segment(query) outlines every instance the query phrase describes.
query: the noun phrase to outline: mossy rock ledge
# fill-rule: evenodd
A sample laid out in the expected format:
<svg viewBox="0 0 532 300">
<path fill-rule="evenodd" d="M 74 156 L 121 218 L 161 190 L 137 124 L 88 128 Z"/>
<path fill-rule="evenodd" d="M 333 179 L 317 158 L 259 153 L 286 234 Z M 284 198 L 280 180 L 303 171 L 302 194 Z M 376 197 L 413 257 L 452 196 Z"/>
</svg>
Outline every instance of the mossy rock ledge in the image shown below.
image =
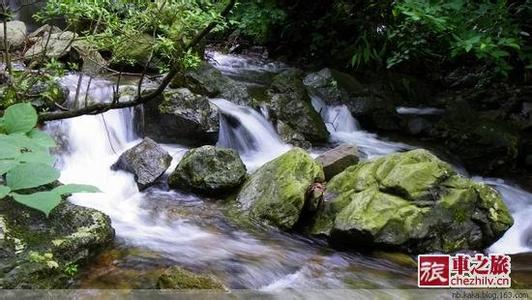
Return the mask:
<svg viewBox="0 0 532 300">
<path fill-rule="evenodd" d="M 253 173 L 241 189 L 236 198 L 237 205 L 241 211 L 241 216 L 245 217 L 252 221 L 266 224 L 277 227 L 283 230 L 291 230 L 297 224 L 305 205 L 307 191 L 316 182 L 324 182 L 324 174 L 321 165 L 312 159 L 310 155 L 300 148 L 295 148 L 267 163 Z"/>
<path fill-rule="evenodd" d="M 48 218 L 39 212 L 22 206 L 7 198 L 0 202 L 0 288 L 5 289 L 19 288 L 28 289 L 55 289 L 68 287 L 68 283 L 75 274 L 68 271 L 69 267 L 82 265 L 101 249 L 111 244 L 114 237 L 114 230 L 111 226 L 111 221 L 108 216 L 96 210 L 75 205 L 65 200 L 51 212 Z"/>
<path fill-rule="evenodd" d="M 428 151 L 420 149 L 391 155 L 354 165 L 332 178 L 327 187 L 324 204 L 317 214 L 309 232 L 314 235 L 326 236 L 331 244 L 349 248 L 368 248 L 391 249 L 415 253 L 441 252 L 450 253 L 460 250 L 483 250 L 502 236 L 513 225 L 513 220 L 507 208 L 498 192 L 485 184 L 478 183 L 458 175 L 451 166 L 443 162 Z"/>
</svg>

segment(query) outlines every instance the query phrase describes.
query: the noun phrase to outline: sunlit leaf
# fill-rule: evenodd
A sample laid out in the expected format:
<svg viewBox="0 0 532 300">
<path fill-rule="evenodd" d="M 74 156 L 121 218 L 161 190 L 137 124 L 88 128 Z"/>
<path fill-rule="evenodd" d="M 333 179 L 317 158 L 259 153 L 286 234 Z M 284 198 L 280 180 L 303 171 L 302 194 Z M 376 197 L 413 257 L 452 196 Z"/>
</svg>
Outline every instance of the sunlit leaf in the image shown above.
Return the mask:
<svg viewBox="0 0 532 300">
<path fill-rule="evenodd" d="M 1 199 L 5 198 L 10 192 L 12 190 L 8 187 L 3 185 L 0 185 L 0 199 Z"/>
<path fill-rule="evenodd" d="M 11 194 L 14 200 L 28 207 L 33 208 L 42 212 L 47 216 L 53 209 L 59 205 L 62 199 L 60 195 L 54 192 L 49 191 L 45 192 L 39 192 L 27 195 L 22 195 L 14 193 Z"/>
<path fill-rule="evenodd" d="M 52 191 L 59 194 L 59 195 L 63 195 L 77 193 L 96 193 L 101 192 L 98 188 L 90 185 L 74 184 L 65 184 L 67 185 L 62 185 L 53 189 Z"/>
<path fill-rule="evenodd" d="M 9 171 L 6 175 L 6 182 L 9 187 L 14 191 L 24 189 L 32 188 L 51 183 L 57 180 L 60 176 L 60 172 L 54 168 L 48 165 L 41 163 L 26 163 L 17 166 Z"/>
<path fill-rule="evenodd" d="M 38 129 L 34 128 L 28 133 L 28 137 L 29 137 L 34 141 L 45 147 L 54 147 L 57 145 L 56 144 L 53 138 L 51 137 L 46 133 Z"/>
<path fill-rule="evenodd" d="M 19 164 L 15 161 L 9 160 L 3 160 L 1 161 L 0 162 L 0 176 L 4 175 L 6 173 L 13 168 Z"/>
<path fill-rule="evenodd" d="M 27 103 L 20 103 L 8 107 L 5 111 L 4 116 L 4 126 L 7 133 L 26 133 L 33 129 L 36 126 L 38 117 L 36 111 L 31 104 Z"/>
<path fill-rule="evenodd" d="M 53 166 L 56 160 L 55 157 L 47 153 L 43 152 L 25 152 L 20 155 L 17 159 L 18 162 L 31 163 L 29 162 L 38 163 L 42 163 L 51 166 Z"/>
</svg>

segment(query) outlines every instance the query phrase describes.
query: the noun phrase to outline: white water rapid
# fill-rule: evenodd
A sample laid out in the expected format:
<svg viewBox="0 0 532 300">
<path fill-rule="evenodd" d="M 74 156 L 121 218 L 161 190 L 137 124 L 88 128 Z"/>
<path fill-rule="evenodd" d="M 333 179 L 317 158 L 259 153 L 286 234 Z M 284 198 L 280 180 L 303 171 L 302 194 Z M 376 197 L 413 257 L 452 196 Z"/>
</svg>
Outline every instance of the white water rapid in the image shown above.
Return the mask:
<svg viewBox="0 0 532 300">
<path fill-rule="evenodd" d="M 415 286 L 410 268 L 369 256 L 335 251 L 300 236 L 261 228 L 241 230 L 228 221 L 220 204 L 194 195 L 168 190 L 163 186 L 154 186 L 143 192 L 139 192 L 131 174 L 109 169 L 121 153 L 141 140 L 134 132 L 134 110 L 122 109 L 95 116 L 86 116 L 49 123 L 49 131 L 67 143 L 60 154 L 61 182 L 91 184 L 97 186 L 103 193 L 73 195 L 69 201 L 100 210 L 110 216 L 117 235 L 116 248 L 121 249 L 142 249 L 142 253 L 121 259 L 111 268 L 100 274 L 101 280 L 113 281 L 122 270 L 142 272 L 155 266 L 180 265 L 193 270 L 214 274 L 232 288 L 250 288 L 268 291 L 286 288 L 395 288 Z M 221 112 L 220 135 L 218 145 L 238 149 L 250 171 L 288 150 L 290 146 L 283 143 L 268 120 L 257 111 L 219 99 L 211 99 Z M 313 106 L 321 113 L 331 134 L 331 143 L 355 143 L 367 159 L 414 148 L 408 145 L 383 140 L 376 135 L 363 131 L 345 106 L 327 107 L 320 99 L 312 98 Z M 532 198 L 530 194 L 501 180 L 491 179 L 477 179 L 492 185 L 501 192 L 515 219 L 515 224 L 489 251 L 510 253 L 531 252 Z M 78 101 L 106 102 L 112 100 L 112 83 L 101 79 L 93 79 L 86 99 L 88 77 L 82 81 Z M 70 91 L 70 105 L 74 105 L 78 76 L 70 74 L 61 81 Z M 188 147 L 177 145 L 164 145 L 174 158 L 171 172 Z M 230 65 L 222 55 L 218 66 L 228 73 L 239 74 L 239 64 Z M 261 66 L 254 66 L 246 59 L 245 69 L 260 70 Z M 270 73 L 277 69 L 268 67 L 266 72 Z"/>
</svg>

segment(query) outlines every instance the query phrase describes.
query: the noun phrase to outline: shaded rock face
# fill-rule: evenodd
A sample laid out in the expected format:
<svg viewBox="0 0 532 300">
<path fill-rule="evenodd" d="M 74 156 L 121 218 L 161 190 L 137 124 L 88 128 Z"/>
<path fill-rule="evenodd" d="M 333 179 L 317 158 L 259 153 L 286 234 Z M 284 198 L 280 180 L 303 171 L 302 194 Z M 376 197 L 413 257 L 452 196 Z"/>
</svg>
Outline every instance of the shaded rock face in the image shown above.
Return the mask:
<svg viewBox="0 0 532 300">
<path fill-rule="evenodd" d="M 140 190 L 143 190 L 154 184 L 159 177 L 167 170 L 171 163 L 172 159 L 168 152 L 155 142 L 149 138 L 145 138 L 142 142 L 123 153 L 118 160 L 111 168 L 115 170 L 123 170 L 131 173 L 135 175 L 135 180 Z"/>
<path fill-rule="evenodd" d="M 56 288 L 65 288 L 70 278 L 63 272 L 69 264 L 81 264 L 94 255 L 101 249 L 111 244 L 114 237 L 114 233 L 109 217 L 102 213 L 93 209 L 77 206 L 65 201 L 52 211 L 48 219 L 40 213 L 22 206 L 9 199 L 4 199 L 0 204 L 0 268 L 0 288 L 29 288 L 33 289 Z"/>
<path fill-rule="evenodd" d="M 323 167 L 324 172 L 326 181 L 332 178 L 336 175 L 340 173 L 350 166 L 358 163 L 359 160 L 357 146 L 346 144 L 337 147 L 322 154 L 316 158 L 316 161 L 320 163 Z"/>
<path fill-rule="evenodd" d="M 305 149 L 309 149 L 313 146 L 312 145 L 309 141 L 308 142 L 302 134 L 297 132 L 288 125 L 282 121 L 278 121 L 277 124 L 277 131 L 279 135 L 283 141 L 292 145 Z"/>
<path fill-rule="evenodd" d="M 212 98 L 222 98 L 241 105 L 249 105 L 251 100 L 247 87 L 243 84 L 223 75 L 220 70 L 205 62 L 196 70 L 190 71 L 180 76 L 178 76 L 171 82 L 171 87 L 177 88 L 181 88 L 185 87 L 191 90 L 192 92 Z"/>
<path fill-rule="evenodd" d="M 325 68 L 318 72 L 309 74 L 304 78 L 303 82 L 310 94 L 320 98 L 328 105 L 346 105 L 355 118 L 365 124 L 381 129 L 388 130 L 397 129 L 399 120 L 395 110 L 395 106 L 392 100 L 386 96 L 382 89 L 375 88 L 370 85 L 362 85 L 357 79 L 350 75 L 333 69 Z"/>
<path fill-rule="evenodd" d="M 25 43 L 26 37 L 27 28 L 25 23 L 20 21 L 6 21 L 7 32 L 6 37 L 7 35 L 7 40 L 9 49 L 19 49 L 23 47 Z M 1 39 L 0 44 L 0 49 L 4 50 L 4 29 L 3 24 L 0 28 L 0 35 Z"/>
<path fill-rule="evenodd" d="M 244 215 L 252 220 L 266 223 L 284 230 L 292 229 L 298 221 L 304 207 L 309 189 L 314 183 L 324 181 L 323 171 L 320 165 L 316 162 L 303 149 L 296 148 L 265 164 L 251 175 L 240 191 L 236 199 Z"/>
<path fill-rule="evenodd" d="M 236 151 L 231 149 L 217 148 L 213 146 L 205 146 L 190 150 L 186 153 L 176 168 L 169 178 L 169 184 L 171 187 L 203 194 L 211 195 L 228 193 L 239 187 L 244 182 L 246 175 L 246 168 Z"/>
<path fill-rule="evenodd" d="M 513 223 L 513 219 L 498 193 L 490 187 L 473 181 L 456 174 L 451 167 L 426 150 L 415 150 L 404 153 L 395 154 L 371 161 L 352 166 L 333 178 L 328 184 L 323 209 L 318 212 L 315 222 L 310 231 L 312 234 L 328 236 L 331 243 L 341 246 L 360 248 L 375 247 L 397 249 L 414 253 L 443 252 L 448 253 L 465 249 L 482 250 L 501 237 Z"/>
<path fill-rule="evenodd" d="M 323 121 L 319 115 L 312 106 L 311 101 L 302 82 L 302 72 L 296 69 L 289 69 L 276 76 L 275 76 L 268 92 L 270 99 L 270 108 L 275 119 L 281 121 L 294 132 L 301 135 L 309 142 L 326 142 L 328 138 L 329 134 Z"/>
<path fill-rule="evenodd" d="M 176 266 L 166 269 L 160 276 L 157 282 L 157 289 L 170 289 L 189 290 L 193 289 L 198 290 L 228 290 L 219 280 L 212 276 L 206 275 L 198 275 Z"/>
<path fill-rule="evenodd" d="M 171 143 L 183 143 L 192 145 L 211 144 L 216 143 L 219 127 L 219 115 L 216 107 L 210 103 L 206 97 L 195 94 L 184 88 L 173 90 L 166 90 L 160 98 L 148 102 L 144 106 L 144 134 L 155 138 L 158 142 Z"/>
</svg>

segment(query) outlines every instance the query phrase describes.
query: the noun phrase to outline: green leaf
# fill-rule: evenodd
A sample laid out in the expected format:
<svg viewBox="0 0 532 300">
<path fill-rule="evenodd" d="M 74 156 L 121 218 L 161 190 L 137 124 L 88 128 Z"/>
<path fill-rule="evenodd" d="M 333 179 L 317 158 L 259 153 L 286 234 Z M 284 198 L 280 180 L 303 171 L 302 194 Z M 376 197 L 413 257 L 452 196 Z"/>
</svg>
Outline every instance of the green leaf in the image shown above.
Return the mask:
<svg viewBox="0 0 532 300">
<path fill-rule="evenodd" d="M 0 161 L 0 176 L 4 175 L 6 173 L 13 168 L 19 164 L 15 161 L 3 160 L 4 161 Z"/>
<path fill-rule="evenodd" d="M 49 191 L 44 192 L 39 192 L 27 195 L 22 195 L 15 193 L 10 193 L 14 200 L 24 205 L 42 212 L 48 217 L 49 213 L 56 207 L 59 205 L 62 199 L 60 195 L 56 193 Z"/>
<path fill-rule="evenodd" d="M 25 152 L 20 155 L 17 159 L 18 162 L 31 163 L 29 162 L 36 163 L 42 163 L 51 166 L 53 166 L 56 160 L 55 157 L 47 153 L 43 152 Z"/>
<path fill-rule="evenodd" d="M 3 137 L 3 141 L 4 140 L 14 146 L 16 146 L 20 149 L 24 149 L 35 152 L 43 152 L 48 153 L 49 151 L 49 147 L 44 146 L 40 143 L 37 141 L 30 138 L 24 134 L 16 133 L 18 134 L 13 134 Z"/>
<path fill-rule="evenodd" d="M 4 116 L 4 126 L 7 133 L 26 133 L 33 129 L 36 126 L 38 118 L 36 110 L 28 103 L 20 103 L 8 107 L 5 111 Z"/>
<path fill-rule="evenodd" d="M 28 138 L 29 136 L 32 140 L 45 147 L 56 147 L 56 144 L 53 138 L 51 137 L 46 133 L 36 128 L 33 128 L 28 134 Z"/>
<path fill-rule="evenodd" d="M 58 179 L 60 175 L 60 172 L 54 168 L 48 165 L 41 163 L 25 163 L 17 166 L 9 171 L 6 175 L 6 182 L 9 187 L 14 191 L 24 189 L 32 188 L 51 183 Z"/>
<path fill-rule="evenodd" d="M 63 195 L 77 193 L 97 193 L 101 192 L 98 188 L 90 185 L 74 184 L 67 184 L 55 188 L 51 191 L 57 193 L 60 195 Z"/>
<path fill-rule="evenodd" d="M 0 199 L 2 199 L 8 195 L 11 190 L 10 188 L 6 186 L 0 185 Z"/>
<path fill-rule="evenodd" d="M 20 152 L 20 148 L 10 143 L 3 138 L 0 141 L 0 159 L 12 159 L 16 158 L 21 154 Z"/>
</svg>

